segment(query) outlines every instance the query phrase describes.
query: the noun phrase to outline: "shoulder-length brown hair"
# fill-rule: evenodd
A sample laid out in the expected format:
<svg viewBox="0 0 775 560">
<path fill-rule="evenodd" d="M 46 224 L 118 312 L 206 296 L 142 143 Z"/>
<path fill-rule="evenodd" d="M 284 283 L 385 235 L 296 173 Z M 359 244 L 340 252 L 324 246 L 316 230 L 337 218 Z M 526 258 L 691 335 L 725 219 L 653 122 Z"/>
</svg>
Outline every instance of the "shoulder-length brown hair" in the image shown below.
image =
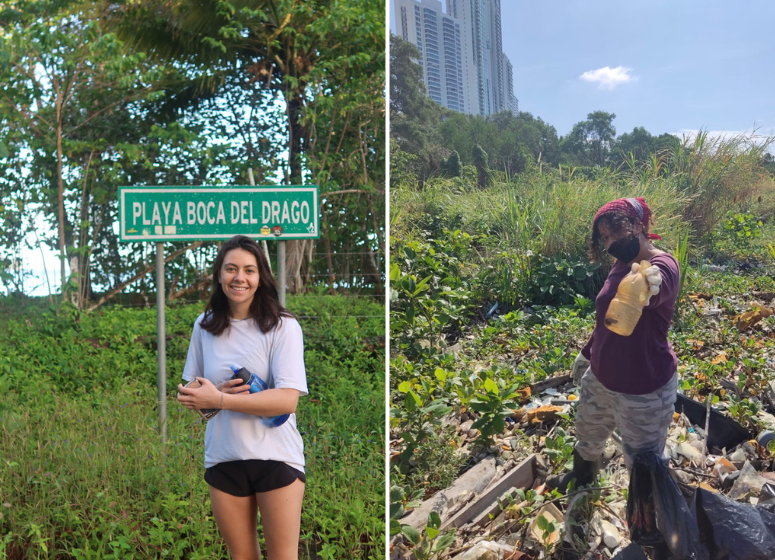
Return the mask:
<svg viewBox="0 0 775 560">
<path fill-rule="evenodd" d="M 268 261 L 263 251 L 253 239 L 243 235 L 237 235 L 225 242 L 220 249 L 213 266 L 213 288 L 211 296 L 206 306 L 201 327 L 217 337 L 230 327 L 229 307 L 228 300 L 219 281 L 220 273 L 227 253 L 234 249 L 242 249 L 254 255 L 258 266 L 259 278 L 259 285 L 249 308 L 249 317 L 253 318 L 262 332 L 267 333 L 277 326 L 282 317 L 293 317 L 293 315 L 280 305 L 277 286 L 270 269 Z"/>
</svg>

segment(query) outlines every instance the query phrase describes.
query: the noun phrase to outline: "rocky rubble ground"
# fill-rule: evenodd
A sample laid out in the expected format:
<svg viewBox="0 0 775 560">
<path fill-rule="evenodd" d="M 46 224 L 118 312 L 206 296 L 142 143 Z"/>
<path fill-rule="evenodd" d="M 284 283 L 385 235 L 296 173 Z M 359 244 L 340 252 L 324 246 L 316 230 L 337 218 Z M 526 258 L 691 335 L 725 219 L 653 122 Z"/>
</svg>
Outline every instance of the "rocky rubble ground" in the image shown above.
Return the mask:
<svg viewBox="0 0 775 560">
<path fill-rule="evenodd" d="M 572 415 L 579 393 L 565 374 L 532 385 L 521 392 L 522 406 L 513 411 L 504 430 L 485 444 L 480 432 L 472 427 L 478 416 L 474 411 L 459 408 L 445 418 L 443 424 L 454 428 L 459 453 L 469 458 L 465 472 L 451 486 L 433 494 L 399 521 L 422 532 L 431 511 L 439 513 L 441 534 L 454 529 L 454 539 L 446 549 L 426 558 L 455 558 L 465 560 L 537 558 L 630 559 L 651 557 L 657 553 L 631 545 L 627 519 L 627 493 L 630 477 L 624 465 L 620 440 L 615 433 L 606 445 L 604 468 L 592 490 L 570 492 L 567 498 L 547 492 L 543 484 L 547 475 L 561 470 L 569 461 L 573 443 Z M 775 370 L 772 341 L 775 337 L 766 304 L 774 300 L 771 293 L 758 293 L 746 298 L 729 297 L 722 302 L 708 295 L 690 294 L 695 310 L 706 322 L 699 335 L 682 341 L 679 371 L 682 384 L 666 447 L 672 474 L 687 500 L 696 487 L 753 506 L 775 502 Z M 416 548 L 399 535 L 391 540 L 391 559 L 418 558 Z M 718 376 L 712 380 L 691 365 L 698 360 L 718 365 Z M 521 467 L 523 486 L 519 489 L 507 483 Z M 397 439 L 390 441 L 394 455 L 400 451 L 403 441 Z M 709 425 L 705 419 L 709 401 L 712 405 Z M 733 339 L 741 347 L 729 347 Z"/>
</svg>

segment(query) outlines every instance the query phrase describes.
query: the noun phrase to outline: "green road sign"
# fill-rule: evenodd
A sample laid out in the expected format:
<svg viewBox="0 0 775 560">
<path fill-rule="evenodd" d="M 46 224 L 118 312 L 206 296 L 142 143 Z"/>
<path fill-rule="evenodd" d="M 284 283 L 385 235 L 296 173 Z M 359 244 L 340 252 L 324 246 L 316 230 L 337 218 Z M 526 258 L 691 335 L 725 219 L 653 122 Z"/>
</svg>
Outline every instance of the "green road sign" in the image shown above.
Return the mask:
<svg viewBox="0 0 775 560">
<path fill-rule="evenodd" d="M 241 234 L 256 238 L 287 240 L 288 239 L 319 238 L 318 186 L 298 186 L 276 187 L 261 186 L 209 187 L 154 186 L 150 187 L 119 187 L 120 240 L 126 242 L 152 241 L 214 240 L 225 239 Z"/>
</svg>

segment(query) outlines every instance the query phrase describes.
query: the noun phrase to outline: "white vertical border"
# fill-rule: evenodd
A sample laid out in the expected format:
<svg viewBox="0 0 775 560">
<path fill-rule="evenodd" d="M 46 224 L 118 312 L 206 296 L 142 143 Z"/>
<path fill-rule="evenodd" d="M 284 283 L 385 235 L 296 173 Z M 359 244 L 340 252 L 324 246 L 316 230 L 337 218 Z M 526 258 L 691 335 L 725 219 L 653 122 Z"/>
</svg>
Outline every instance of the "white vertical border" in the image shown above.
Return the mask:
<svg viewBox="0 0 775 560">
<path fill-rule="evenodd" d="M 385 0 L 385 143 L 385 217 L 385 300 L 385 424 L 385 449 L 384 453 L 385 461 L 385 559 L 389 560 L 390 546 L 389 517 L 390 513 L 390 421 L 390 374 L 389 370 L 390 356 L 390 245 L 390 107 L 390 9 L 392 0 Z"/>
</svg>

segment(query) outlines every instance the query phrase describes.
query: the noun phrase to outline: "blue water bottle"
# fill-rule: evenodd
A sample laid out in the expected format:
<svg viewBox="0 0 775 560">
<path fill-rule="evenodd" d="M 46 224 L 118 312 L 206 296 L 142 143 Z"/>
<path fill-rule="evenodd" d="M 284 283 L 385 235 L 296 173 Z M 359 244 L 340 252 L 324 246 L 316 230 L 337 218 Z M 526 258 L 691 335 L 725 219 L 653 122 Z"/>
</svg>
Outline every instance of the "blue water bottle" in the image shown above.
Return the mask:
<svg viewBox="0 0 775 560">
<path fill-rule="evenodd" d="M 240 385 L 247 383 L 250 387 L 249 393 L 256 393 L 269 388 L 266 382 L 254 373 L 249 372 L 246 368 L 239 368 L 235 365 L 231 363 L 230 367 L 235 374 L 230 379 L 241 379 L 243 383 Z M 289 413 L 271 417 L 259 417 L 264 424 L 271 427 L 276 427 L 285 423 L 291 415 Z"/>
</svg>

